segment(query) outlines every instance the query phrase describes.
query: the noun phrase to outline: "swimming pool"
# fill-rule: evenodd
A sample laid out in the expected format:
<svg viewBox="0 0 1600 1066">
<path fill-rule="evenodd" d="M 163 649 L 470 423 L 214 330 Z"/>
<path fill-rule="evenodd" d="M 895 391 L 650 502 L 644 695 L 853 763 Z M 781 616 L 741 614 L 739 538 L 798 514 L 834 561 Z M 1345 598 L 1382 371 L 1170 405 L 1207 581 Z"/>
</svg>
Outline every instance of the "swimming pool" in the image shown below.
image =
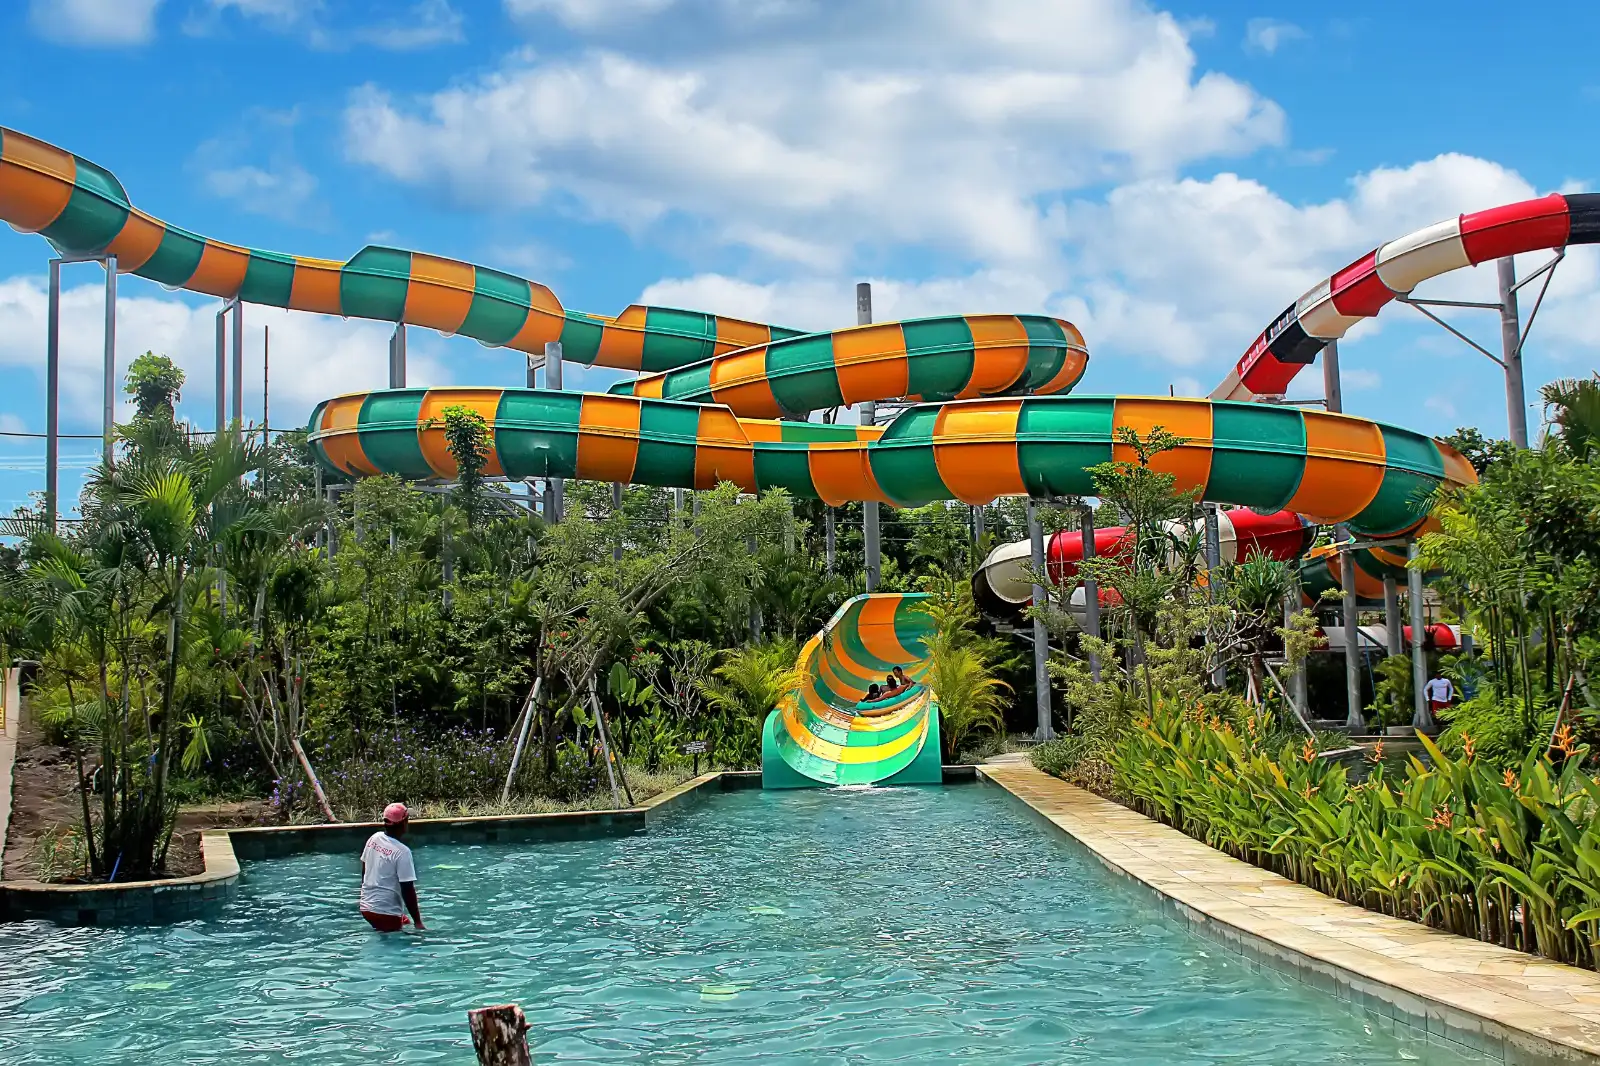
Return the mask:
<svg viewBox="0 0 1600 1066">
<path fill-rule="evenodd" d="M 247 864 L 239 898 L 213 919 L 164 928 L 60 929 L 39 924 L 0 926 L 0 1061 L 7 1063 L 471 1063 L 466 1008 L 515 1001 L 529 1014 L 537 1063 L 1055 1063 L 1464 1063 L 1470 1055 L 1381 1030 L 1332 997 L 1265 971 L 1165 920 L 1137 891 L 992 787 L 716 792 L 640 836 L 535 845 L 419 847 L 416 854 L 427 936 L 379 936 L 354 914 L 356 856 L 312 855 Z"/>
</svg>

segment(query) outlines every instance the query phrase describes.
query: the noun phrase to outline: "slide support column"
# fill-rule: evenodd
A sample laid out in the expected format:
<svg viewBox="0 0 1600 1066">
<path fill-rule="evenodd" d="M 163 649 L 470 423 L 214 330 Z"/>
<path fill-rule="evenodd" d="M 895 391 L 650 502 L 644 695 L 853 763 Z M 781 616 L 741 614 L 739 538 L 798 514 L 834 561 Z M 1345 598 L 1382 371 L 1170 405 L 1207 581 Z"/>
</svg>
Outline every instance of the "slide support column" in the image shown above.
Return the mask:
<svg viewBox="0 0 1600 1066">
<path fill-rule="evenodd" d="M 870 593 L 876 591 L 881 578 L 881 550 L 879 520 L 879 502 L 869 500 L 862 503 L 866 590 Z M 857 325 L 870 325 L 873 319 L 870 283 L 862 282 L 856 286 L 857 304 Z M 875 402 L 865 400 L 860 406 L 860 424 L 870 426 L 875 424 Z"/>
<path fill-rule="evenodd" d="M 1042 582 L 1046 580 L 1044 540 L 1037 502 L 1030 495 L 1026 504 L 1027 521 L 1029 530 L 1034 581 L 1032 588 L 1035 616 L 1033 620 L 1033 643 L 1036 691 L 1036 727 L 1035 738 L 1040 741 L 1051 740 L 1054 735 L 1051 720 L 1051 696 L 1047 662 L 1048 656 L 1048 634 L 1043 615 L 1048 606 L 1047 591 Z"/>
<path fill-rule="evenodd" d="M 1384 593 L 1385 605 L 1384 612 L 1386 631 L 1385 635 L 1387 652 L 1390 656 L 1404 654 L 1403 621 L 1400 609 L 1397 582 L 1393 575 L 1385 575 L 1384 580 Z"/>
<path fill-rule="evenodd" d="M 1417 563 L 1419 548 L 1414 540 L 1408 547 L 1408 595 L 1412 634 L 1411 647 L 1413 690 L 1413 726 L 1419 730 L 1431 733 L 1435 727 L 1423 688 L 1429 680 L 1425 647 L 1426 637 L 1422 582 L 1422 573 Z"/>
<path fill-rule="evenodd" d="M 546 342 L 544 356 L 545 360 L 546 388 L 558 391 L 562 389 L 562 376 L 563 361 L 562 346 L 560 342 Z M 558 522 L 564 518 L 564 479 L 560 477 L 546 477 L 545 510 L 547 521 Z"/>
<path fill-rule="evenodd" d="M 1097 581 L 1086 575 L 1082 581 L 1085 599 L 1083 632 L 1090 637 L 1097 638 L 1101 636 Z M 1086 506 L 1082 510 L 1080 520 L 1082 560 L 1086 562 L 1096 557 L 1095 520 L 1093 508 Z M 1101 679 L 1101 663 L 1097 653 L 1089 652 L 1088 659 L 1092 681 L 1099 683 Z"/>
<path fill-rule="evenodd" d="M 1205 552 L 1208 569 L 1207 586 L 1208 600 L 1214 600 L 1220 583 L 1221 550 L 1220 545 L 1220 531 L 1217 507 L 1213 504 L 1203 504 Z M 1210 680 L 1213 686 L 1220 691 L 1226 684 L 1226 667 L 1220 663 L 1213 669 Z M 1211 644 L 1211 638 L 1208 632 L 1206 641 Z"/>
<path fill-rule="evenodd" d="M 108 256 L 105 261 L 106 274 L 105 297 L 103 386 L 103 460 L 108 468 L 114 462 L 114 450 L 116 387 L 115 348 L 117 287 L 117 256 Z"/>
<path fill-rule="evenodd" d="M 1524 383 L 1515 266 L 1513 257 L 1505 257 L 1497 261 L 1498 279 L 1501 314 L 1501 332 L 1506 388 L 1506 397 L 1508 420 L 1508 437 L 1517 448 L 1528 448 L 1527 408 Z"/>
<path fill-rule="evenodd" d="M 403 323 L 397 323 L 389 342 L 389 388 L 406 388 L 407 364 L 407 326 Z M 534 383 L 532 366 L 529 366 L 526 382 L 530 388 Z"/>
<path fill-rule="evenodd" d="M 1343 591 L 1343 629 L 1345 645 L 1347 712 L 1346 726 L 1353 733 L 1359 731 L 1365 724 L 1361 703 L 1361 654 L 1357 599 L 1353 574 L 1354 561 L 1348 549 L 1341 548 L 1338 554 L 1340 580 Z M 1336 527 L 1336 535 L 1341 542 L 1350 540 L 1349 528 L 1342 524 Z"/>
<path fill-rule="evenodd" d="M 49 262 L 47 313 L 46 426 L 45 494 L 46 523 L 49 529 L 54 533 L 57 527 L 59 468 L 59 388 L 60 366 L 60 274 L 61 260 L 53 258 Z"/>
</svg>

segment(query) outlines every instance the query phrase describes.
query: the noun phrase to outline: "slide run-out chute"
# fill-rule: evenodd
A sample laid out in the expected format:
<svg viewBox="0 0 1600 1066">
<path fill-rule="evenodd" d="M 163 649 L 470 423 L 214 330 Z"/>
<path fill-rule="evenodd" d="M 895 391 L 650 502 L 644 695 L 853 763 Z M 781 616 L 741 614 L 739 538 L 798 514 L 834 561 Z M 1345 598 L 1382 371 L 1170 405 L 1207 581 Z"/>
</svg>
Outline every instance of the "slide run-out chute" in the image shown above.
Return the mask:
<svg viewBox="0 0 1600 1066">
<path fill-rule="evenodd" d="M 800 686 L 767 717 L 763 734 L 763 785 L 770 788 L 883 783 L 896 784 L 938 784 L 942 779 L 937 693 L 923 682 L 929 666 L 923 641 L 933 622 L 920 608 L 925 594 L 863 594 L 847 600 L 818 634 L 809 639 L 799 658 Z M 881 684 L 897 665 L 913 683 L 893 698 L 864 704 L 870 685 Z"/>
</svg>

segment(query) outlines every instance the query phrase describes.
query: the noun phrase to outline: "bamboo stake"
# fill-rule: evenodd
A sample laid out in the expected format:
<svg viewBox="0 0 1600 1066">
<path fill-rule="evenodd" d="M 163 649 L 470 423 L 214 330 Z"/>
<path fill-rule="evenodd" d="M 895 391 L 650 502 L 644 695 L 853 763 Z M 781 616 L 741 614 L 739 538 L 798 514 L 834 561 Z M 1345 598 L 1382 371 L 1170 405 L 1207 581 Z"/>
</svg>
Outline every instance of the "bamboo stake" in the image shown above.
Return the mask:
<svg viewBox="0 0 1600 1066">
<path fill-rule="evenodd" d="M 508 803 L 512 784 L 520 764 L 538 700 L 542 689 L 542 677 L 538 677 L 535 681 L 520 717 L 520 727 L 510 767 L 504 785 L 500 801 L 502 806 Z"/>
</svg>

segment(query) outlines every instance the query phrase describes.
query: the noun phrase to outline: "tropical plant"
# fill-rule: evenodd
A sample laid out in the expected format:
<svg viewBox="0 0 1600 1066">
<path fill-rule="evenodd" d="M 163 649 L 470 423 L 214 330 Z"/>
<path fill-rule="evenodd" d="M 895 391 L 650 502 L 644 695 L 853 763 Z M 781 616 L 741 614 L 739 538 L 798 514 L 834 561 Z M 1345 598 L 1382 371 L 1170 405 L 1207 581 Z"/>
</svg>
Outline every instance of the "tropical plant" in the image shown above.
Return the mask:
<svg viewBox="0 0 1600 1066">
<path fill-rule="evenodd" d="M 1490 942 L 1593 968 L 1600 954 L 1600 822 L 1592 816 L 1600 799 L 1600 785 L 1584 767 L 1588 753 L 1564 727 L 1550 753 L 1530 752 L 1513 768 L 1496 767 L 1483 759 L 1468 736 L 1459 759 L 1448 755 L 1423 736 L 1428 763 L 1413 757 L 1397 780 L 1386 771 L 1380 749 L 1364 782 L 1352 784 L 1342 764 L 1321 758 L 1315 741 L 1287 742 L 1248 715 L 1241 725 L 1163 695 L 1154 700 L 1155 713 L 1139 717 L 1111 751 L 1116 787 L 1136 808 L 1236 857 L 1285 875 L 1345 901 Z"/>
<path fill-rule="evenodd" d="M 702 689 L 711 715 L 708 753 L 713 763 L 736 768 L 756 766 L 759 761 L 762 728 L 768 713 L 789 699 L 804 679 L 796 665 L 798 648 L 791 640 L 778 640 L 767 643 L 749 645 L 727 651 Z"/>
<path fill-rule="evenodd" d="M 994 675 L 994 661 L 997 642 L 979 637 L 975 630 L 978 616 L 969 583 L 941 572 L 923 581 L 929 598 L 919 603 L 917 610 L 928 619 L 929 628 L 922 638 L 927 667 L 923 679 L 938 705 L 943 760 L 954 763 L 972 739 L 983 734 L 1004 734 L 1004 711 L 1009 702 L 1005 694 L 1011 687 Z"/>
</svg>

